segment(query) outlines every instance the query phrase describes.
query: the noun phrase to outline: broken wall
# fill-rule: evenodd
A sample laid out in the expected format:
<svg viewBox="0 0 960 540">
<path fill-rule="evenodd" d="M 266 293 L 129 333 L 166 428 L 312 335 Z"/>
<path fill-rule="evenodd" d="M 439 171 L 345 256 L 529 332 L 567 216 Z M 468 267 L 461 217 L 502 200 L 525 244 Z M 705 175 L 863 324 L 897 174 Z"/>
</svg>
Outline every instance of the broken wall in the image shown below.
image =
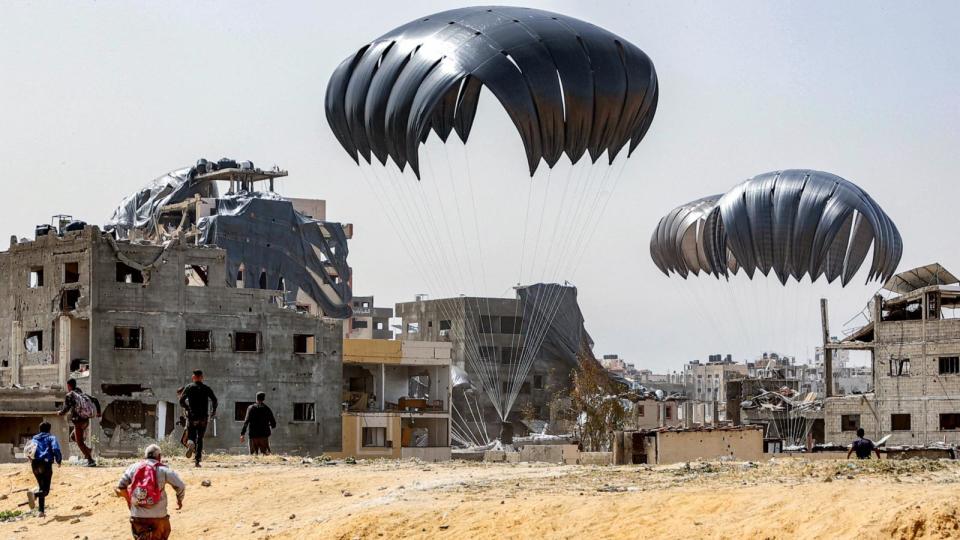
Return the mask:
<svg viewBox="0 0 960 540">
<path fill-rule="evenodd" d="M 88 343 L 70 341 L 70 329 L 88 320 L 91 291 L 89 249 L 97 232 L 94 228 L 87 227 L 82 230 L 58 236 L 55 231 L 34 240 L 11 244 L 9 250 L 0 254 L 0 385 L 46 386 L 63 385 L 68 377 L 70 364 L 75 355 L 88 356 Z M 69 291 L 71 302 L 64 302 Z"/>
<path fill-rule="evenodd" d="M 317 453 L 340 449 L 340 409 L 342 322 L 320 318 L 276 306 L 273 291 L 234 288 L 226 285 L 225 252 L 219 248 L 172 245 L 166 247 L 111 242 L 106 239 L 97 243 L 94 256 L 95 296 L 91 335 L 93 349 L 90 386 L 105 408 L 115 401 L 134 401 L 144 404 L 141 409 L 157 416 L 152 422 L 116 422 L 128 432 L 118 436 L 114 427 L 109 436 L 101 425 L 98 435 L 102 441 L 116 441 L 114 448 L 103 444 L 102 451 L 126 454 L 140 436 L 155 437 L 156 426 L 162 422 L 166 433 L 171 413 L 157 411 L 178 409 L 176 390 L 189 382 L 192 369 L 204 369 L 206 382 L 219 397 L 218 418 L 209 426 L 205 446 L 212 450 L 245 451 L 239 440 L 242 418 L 235 413 L 254 400 L 256 392 L 265 391 L 278 423 L 270 443 L 275 451 Z M 141 283 L 119 281 L 116 269 L 118 258 L 115 247 L 124 258 L 149 267 Z M 183 273 L 188 265 L 207 266 L 209 274 L 207 286 L 187 286 Z M 293 334 L 307 334 L 316 336 L 316 353 L 295 354 Z M 209 346 L 204 350 L 187 350 L 186 330 L 209 332 Z M 117 328 L 139 329 L 138 347 L 118 347 Z M 103 389 L 128 384 L 142 384 L 143 390 L 132 396 L 108 396 Z M 237 334 L 245 332 L 255 336 L 255 350 L 248 352 L 235 351 Z M 312 418 L 302 416 L 307 408 L 296 404 L 312 404 Z"/>
<path fill-rule="evenodd" d="M 718 430 L 667 431 L 655 433 L 656 464 L 665 464 L 695 461 L 699 459 L 711 460 L 724 458 L 739 461 L 757 461 L 764 458 L 762 429 L 722 429 Z"/>
</svg>

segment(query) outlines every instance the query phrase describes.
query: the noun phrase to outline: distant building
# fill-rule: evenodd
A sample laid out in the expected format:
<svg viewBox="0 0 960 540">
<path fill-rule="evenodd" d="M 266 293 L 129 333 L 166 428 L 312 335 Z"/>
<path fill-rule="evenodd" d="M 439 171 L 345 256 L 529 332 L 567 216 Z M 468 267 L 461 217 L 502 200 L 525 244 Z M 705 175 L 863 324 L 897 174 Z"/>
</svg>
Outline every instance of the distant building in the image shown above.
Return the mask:
<svg viewBox="0 0 960 540">
<path fill-rule="evenodd" d="M 685 391 L 687 398 L 696 401 L 725 403 L 726 399 L 725 386 L 728 379 L 746 377 L 748 373 L 747 366 L 743 364 L 734 363 L 729 354 L 722 360 L 720 355 L 710 355 L 718 361 L 702 363 L 698 360 L 692 361 L 685 365 L 683 374 Z"/>
<path fill-rule="evenodd" d="M 602 367 L 612 374 L 623 376 L 628 376 L 633 374 L 634 370 L 634 366 L 625 362 L 625 360 L 621 358 L 616 354 L 605 354 L 600 360 Z"/>
<path fill-rule="evenodd" d="M 393 309 L 388 307 L 374 307 L 374 296 L 354 296 L 352 302 L 353 316 L 344 323 L 344 338 L 351 339 L 393 339 L 393 332 L 389 326 L 389 322 L 393 315 Z"/>
</svg>

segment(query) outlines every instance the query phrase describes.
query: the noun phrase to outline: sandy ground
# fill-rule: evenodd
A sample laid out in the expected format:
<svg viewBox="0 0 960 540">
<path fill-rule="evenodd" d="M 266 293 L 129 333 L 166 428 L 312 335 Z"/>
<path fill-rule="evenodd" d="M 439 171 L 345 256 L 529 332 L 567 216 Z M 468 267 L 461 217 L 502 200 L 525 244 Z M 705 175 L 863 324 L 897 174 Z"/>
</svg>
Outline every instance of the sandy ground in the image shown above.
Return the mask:
<svg viewBox="0 0 960 540">
<path fill-rule="evenodd" d="M 193 469 L 182 458 L 171 461 L 188 485 L 184 510 L 172 512 L 173 538 L 334 538 L 686 538 L 960 538 L 960 463 L 931 461 L 869 462 L 782 460 L 763 464 L 697 463 L 658 467 L 604 467 L 452 462 L 444 464 L 384 461 L 329 465 L 275 456 L 257 461 L 247 457 L 211 456 L 204 469 Z M 91 469 L 68 465 L 56 469 L 46 519 L 29 514 L 0 523 L 0 539 L 93 539 L 130 538 L 125 504 L 111 493 L 125 462 L 105 461 L 102 467 Z M 0 470 L 0 512 L 17 509 L 34 480 L 26 465 L 1 465 Z"/>
</svg>

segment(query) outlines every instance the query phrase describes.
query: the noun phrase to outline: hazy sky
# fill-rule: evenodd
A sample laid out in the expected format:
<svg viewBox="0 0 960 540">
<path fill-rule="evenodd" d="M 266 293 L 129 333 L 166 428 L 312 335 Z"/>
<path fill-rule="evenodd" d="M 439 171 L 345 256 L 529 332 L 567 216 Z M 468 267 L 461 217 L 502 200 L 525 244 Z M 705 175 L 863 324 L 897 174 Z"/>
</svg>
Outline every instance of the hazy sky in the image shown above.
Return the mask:
<svg viewBox="0 0 960 540">
<path fill-rule="evenodd" d="M 836 335 L 879 286 L 788 286 L 666 279 L 649 260 L 648 241 L 659 217 L 675 205 L 726 189 L 755 174 L 782 168 L 813 168 L 837 173 L 867 189 L 898 225 L 904 240 L 903 270 L 937 260 L 959 273 L 956 165 L 960 140 L 960 5 L 950 2 L 530 2 L 525 4 L 589 20 L 630 40 L 652 57 L 660 78 L 660 102 L 653 126 L 637 152 L 626 163 L 591 244 L 569 280 L 578 285 L 581 305 L 598 353 L 618 353 L 639 366 L 664 371 L 713 352 L 734 352 L 739 359 L 765 348 L 807 354 L 818 341 L 817 298 L 830 297 L 832 330 Z M 370 192 L 377 171 L 362 173 L 340 148 L 326 125 L 322 101 L 328 76 L 339 62 L 367 41 L 412 19 L 466 3 L 407 0 L 403 2 L 182 2 L 7 2 L 0 18 L 0 157 L 9 188 L 0 205 L 0 232 L 25 236 L 55 213 L 68 213 L 92 223 L 103 223 L 123 196 L 168 170 L 192 164 L 198 157 L 249 159 L 262 166 L 279 165 L 291 171 L 281 190 L 286 195 L 327 199 L 329 219 L 355 223 L 350 256 L 357 294 L 375 294 L 382 306 L 433 290 L 405 252 L 411 247 L 397 235 Z M 487 99 L 468 150 L 469 181 L 495 210 L 497 197 L 526 203 L 528 179 L 518 137 L 502 112 Z M 511 213 L 482 209 L 481 234 L 494 239 L 484 253 L 488 268 L 516 267 L 499 243 L 520 244 L 523 214 Z M 431 144 L 436 163 L 465 164 L 461 148 L 449 153 Z M 498 292 L 510 287 L 517 274 L 491 271 Z"/>
</svg>

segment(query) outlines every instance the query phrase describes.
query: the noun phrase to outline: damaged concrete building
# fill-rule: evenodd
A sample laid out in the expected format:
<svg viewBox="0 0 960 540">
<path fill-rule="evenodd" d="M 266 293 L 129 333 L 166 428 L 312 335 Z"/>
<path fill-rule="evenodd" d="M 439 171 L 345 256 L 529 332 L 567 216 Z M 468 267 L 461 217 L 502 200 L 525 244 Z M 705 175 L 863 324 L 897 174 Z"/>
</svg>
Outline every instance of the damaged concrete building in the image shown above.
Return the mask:
<svg viewBox="0 0 960 540">
<path fill-rule="evenodd" d="M 104 229 L 77 221 L 37 227 L 35 239 L 12 239 L 8 250 L 0 254 L 0 327 L 7 329 L 0 334 L 0 444 L 10 444 L 13 453 L 35 428 L 37 417 L 50 418 L 61 402 L 66 378 L 75 377 L 82 388 L 100 399 L 104 416 L 91 426 L 99 455 L 130 455 L 149 441 L 168 436 L 178 418 L 177 389 L 187 383 L 192 369 L 202 368 L 219 399 L 218 416 L 207 431 L 206 447 L 212 450 L 240 450 L 239 436 L 244 412 L 258 391 L 265 391 L 279 423 L 271 444 L 277 451 L 316 452 L 341 449 L 340 391 L 342 372 L 342 320 L 351 314 L 350 268 L 346 261 L 351 226 L 324 221 L 324 202 L 281 198 L 272 189 L 286 171 L 261 169 L 227 159 L 170 172 L 123 201 Z M 38 403 L 28 412 L 15 403 L 26 400 Z"/>
<path fill-rule="evenodd" d="M 960 444 L 960 340 L 960 281 L 938 263 L 896 274 L 884 286 L 890 297 L 874 296 L 869 306 L 869 321 L 841 342 L 830 342 L 824 332 L 828 397 L 825 401 L 825 435 L 828 442 L 845 443 L 854 438 L 856 429 L 862 426 L 869 437 L 876 438 L 890 434 L 888 445 L 925 446 L 938 443 L 952 445 Z M 832 380 L 832 355 L 837 350 L 868 351 L 872 359 L 873 392 L 859 395 L 835 396 Z M 824 307 L 824 328 L 827 328 L 826 303 Z"/>
<path fill-rule="evenodd" d="M 348 339 L 343 341 L 343 396 L 344 410 L 342 414 L 343 448 L 337 456 L 372 459 L 377 458 L 399 459 L 416 458 L 426 461 L 443 461 L 451 458 L 450 431 L 450 407 L 452 391 L 450 372 L 451 342 L 405 341 L 381 339 Z"/>
<path fill-rule="evenodd" d="M 549 319 L 537 313 L 537 296 L 559 285 L 538 285 L 518 288 L 516 298 L 488 298 L 466 297 L 431 299 L 418 297 L 416 301 L 396 304 L 396 313 L 402 320 L 401 340 L 426 341 L 448 341 L 452 343 L 452 368 L 455 376 L 453 399 L 454 424 L 462 429 L 485 434 L 489 440 L 496 438 L 501 428 L 501 420 L 484 391 L 482 379 L 476 372 L 475 367 L 479 360 L 497 371 L 505 394 L 512 384 L 517 384 L 517 400 L 507 419 L 518 436 L 540 431 L 551 422 L 551 404 L 557 393 L 570 389 L 572 371 L 577 367 L 579 359 L 588 358 L 596 362 L 592 352 L 593 343 L 584 326 L 584 320 L 576 300 L 576 288 L 563 286 L 563 294 Z M 541 340 L 532 355 L 529 373 L 520 381 L 512 381 L 515 359 L 524 354 L 530 325 L 535 319 L 543 323 Z M 468 415 L 467 399 L 475 400 L 480 409 L 476 418 Z"/>
</svg>

